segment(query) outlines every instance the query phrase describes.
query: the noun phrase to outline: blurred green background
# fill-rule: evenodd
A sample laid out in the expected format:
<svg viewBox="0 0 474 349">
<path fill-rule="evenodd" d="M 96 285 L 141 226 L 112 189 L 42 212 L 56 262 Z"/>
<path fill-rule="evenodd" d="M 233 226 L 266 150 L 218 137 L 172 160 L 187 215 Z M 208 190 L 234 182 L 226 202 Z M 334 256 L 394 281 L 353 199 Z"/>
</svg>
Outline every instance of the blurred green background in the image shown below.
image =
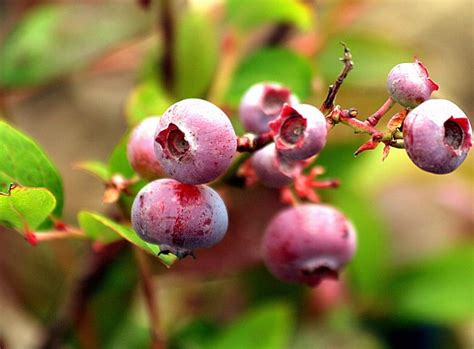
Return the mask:
<svg viewBox="0 0 474 349">
<path fill-rule="evenodd" d="M 142 0 L 76 1 L 0 0 L 0 113 L 10 123 L 29 134 L 43 147 L 63 175 L 65 195 L 64 219 L 75 225 L 77 212 L 84 208 L 120 217 L 119 209 L 102 203 L 103 184 L 83 172 L 73 169 L 73 164 L 90 159 L 106 162 L 128 129 L 146 116 L 163 112 L 176 99 L 204 96 L 231 113 L 236 129 L 242 131 L 234 114 L 241 94 L 254 82 L 271 79 L 288 85 L 305 101 L 319 105 L 341 68 L 341 40 L 351 48 L 355 64 L 336 101 L 344 107 L 357 107 L 362 117 L 372 114 L 386 99 L 385 78 L 392 66 L 419 57 L 441 88 L 432 97 L 454 100 L 469 116 L 473 114 L 473 2 L 468 0 L 383 1 L 367 0 L 315 1 L 278 0 L 152 1 Z M 381 162 L 381 148 L 353 158 L 353 151 L 368 138 L 338 125 L 317 162 L 326 167 L 325 177 L 341 179 L 341 188 L 321 193 L 323 199 L 344 211 L 357 227 L 359 243 L 356 257 L 338 283 L 328 281 L 315 289 L 279 283 L 262 267 L 259 254 L 259 239 L 268 220 L 281 207 L 275 192 L 259 187 L 244 190 L 231 186 L 219 188 L 230 211 L 230 230 L 222 243 L 209 251 L 198 251 L 197 260 L 185 259 L 168 270 L 150 256 L 161 327 L 171 348 L 474 348 L 474 167 L 472 153 L 455 173 L 438 177 L 421 171 L 411 163 L 404 151 L 393 149 L 387 160 Z M 70 348 L 144 348 L 150 346 L 149 321 L 138 281 L 139 277 L 131 246 L 119 246 L 100 274 L 91 280 L 80 312 L 73 313 L 76 286 L 101 253 L 88 242 L 58 241 L 31 247 L 17 235 L 0 227 L 0 348 L 40 348 L 55 333 L 61 334 L 51 346 Z M 166 25 L 163 21 L 166 3 L 171 4 L 173 44 L 165 39 Z"/>
</svg>

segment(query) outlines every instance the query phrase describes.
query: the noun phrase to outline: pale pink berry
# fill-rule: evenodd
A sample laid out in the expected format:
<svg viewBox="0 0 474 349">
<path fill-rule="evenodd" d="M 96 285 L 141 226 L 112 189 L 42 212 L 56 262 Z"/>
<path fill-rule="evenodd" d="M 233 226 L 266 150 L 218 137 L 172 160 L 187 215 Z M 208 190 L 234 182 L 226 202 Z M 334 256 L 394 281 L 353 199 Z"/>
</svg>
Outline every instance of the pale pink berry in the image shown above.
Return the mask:
<svg viewBox="0 0 474 349">
<path fill-rule="evenodd" d="M 425 66 L 419 61 L 417 60 L 413 63 L 404 63 L 396 65 L 390 72 L 387 79 L 387 84 L 388 92 L 394 101 L 407 108 L 413 108 L 430 98 L 432 92 L 438 90 L 438 86 L 429 76 L 429 74 Z"/>
<path fill-rule="evenodd" d="M 262 244 L 262 250 L 264 262 L 272 274 L 283 281 L 289 282 L 304 283 L 315 287 L 324 279 L 337 279 L 342 268 L 351 260 L 356 248 L 356 235 L 352 225 L 343 214 L 331 206 L 318 204 L 304 204 L 282 210 L 272 219 L 265 232 Z"/>
<path fill-rule="evenodd" d="M 462 110 L 456 105 L 448 100 L 440 99 L 428 100 L 409 112 L 403 124 L 403 132 L 406 151 L 412 161 L 420 168 L 426 171 L 437 174 L 445 174 L 453 171 L 460 166 L 466 157 L 472 145 L 472 129 L 468 118 Z"/>
</svg>

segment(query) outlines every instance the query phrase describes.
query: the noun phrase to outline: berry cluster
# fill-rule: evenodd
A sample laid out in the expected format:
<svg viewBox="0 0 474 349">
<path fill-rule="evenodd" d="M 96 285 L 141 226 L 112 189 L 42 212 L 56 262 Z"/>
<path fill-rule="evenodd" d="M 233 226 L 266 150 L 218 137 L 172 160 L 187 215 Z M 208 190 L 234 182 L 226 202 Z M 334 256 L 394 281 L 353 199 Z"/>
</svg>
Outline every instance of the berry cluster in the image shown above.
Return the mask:
<svg viewBox="0 0 474 349">
<path fill-rule="evenodd" d="M 209 102 L 199 99 L 185 99 L 174 104 L 160 117 L 151 117 L 145 120 L 132 132 L 128 146 L 128 155 L 131 165 L 142 178 L 152 180 L 136 196 L 132 209 L 132 225 L 142 239 L 160 246 L 161 253 L 172 253 L 181 258 L 193 254 L 193 249 L 210 247 L 222 240 L 228 227 L 228 214 L 224 203 L 218 193 L 205 184 L 216 180 L 228 171 L 237 152 L 249 152 L 253 155 L 240 165 L 236 175 L 243 176 L 247 185 L 259 182 L 266 187 L 279 189 L 282 201 L 293 205 L 277 214 L 268 225 L 262 243 L 262 256 L 269 270 L 279 279 L 289 282 L 299 282 L 314 286 L 326 278 L 336 278 L 342 267 L 348 263 L 355 252 L 356 240 L 354 228 L 346 217 L 335 208 L 320 203 L 315 189 L 338 187 L 338 180 L 316 180 L 324 169 L 313 165 L 315 157 L 325 146 L 328 133 L 335 124 L 342 123 L 357 131 L 371 135 L 371 139 L 359 148 L 356 154 L 385 143 L 384 158 L 391 147 L 405 148 L 411 160 L 421 169 L 438 174 L 451 172 L 463 162 L 471 146 L 471 128 L 468 118 L 456 105 L 446 100 L 429 100 L 432 92 L 438 89 L 421 62 L 399 64 L 389 73 L 387 83 L 390 98 L 379 110 L 364 121 L 358 120 L 356 108 L 344 109 L 333 103 L 340 84 L 352 67 L 349 51 L 345 48 L 345 68 L 320 108 L 301 103 L 289 88 L 277 83 L 260 83 L 250 87 L 242 98 L 239 109 L 240 122 L 249 133 L 238 138 L 228 117 L 221 109 Z M 387 131 L 381 132 L 374 128 L 382 117 L 397 102 L 404 109 L 394 115 L 387 124 Z M 157 179 L 165 174 L 172 179 Z"/>
</svg>

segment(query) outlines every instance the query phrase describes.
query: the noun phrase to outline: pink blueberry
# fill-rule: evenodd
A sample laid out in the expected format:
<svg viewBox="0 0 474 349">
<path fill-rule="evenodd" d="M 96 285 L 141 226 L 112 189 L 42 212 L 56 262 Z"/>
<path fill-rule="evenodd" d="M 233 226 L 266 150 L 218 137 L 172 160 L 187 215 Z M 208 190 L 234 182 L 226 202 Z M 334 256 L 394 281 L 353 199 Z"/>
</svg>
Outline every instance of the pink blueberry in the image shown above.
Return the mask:
<svg viewBox="0 0 474 349">
<path fill-rule="evenodd" d="M 181 258 L 191 254 L 194 249 L 211 247 L 223 239 L 228 227 L 228 214 L 224 203 L 218 193 L 208 186 L 183 184 L 172 179 L 160 179 L 149 183 L 139 191 L 133 203 L 131 215 L 132 226 L 143 240 L 160 246 L 161 253 L 172 253 Z"/>
<path fill-rule="evenodd" d="M 409 112 L 403 124 L 403 132 L 406 151 L 412 161 L 420 168 L 426 171 L 437 174 L 445 174 L 453 171 L 460 166 L 466 157 L 472 145 L 472 129 L 468 118 L 462 110 L 456 105 L 448 100 L 440 99 L 433 99 L 425 102 Z"/>
<path fill-rule="evenodd" d="M 240 119 L 245 129 L 250 132 L 257 133 L 263 133 L 269 131 L 268 123 L 278 117 L 282 108 L 285 103 L 292 105 L 300 103 L 298 99 L 288 88 L 276 83 L 259 83 L 250 87 L 243 96 L 239 108 L 239 113 Z"/>
<path fill-rule="evenodd" d="M 156 156 L 165 172 L 171 177 L 183 183 L 192 184 L 201 184 L 211 182 L 225 172 L 229 166 L 236 151 L 237 145 L 236 136 L 230 121 L 225 113 L 212 103 L 199 99 L 186 99 L 172 105 L 159 120 L 154 143 Z"/>
<path fill-rule="evenodd" d="M 316 286 L 324 279 L 335 279 L 343 267 L 351 260 L 356 248 L 356 236 L 353 226 L 342 213 L 330 206 L 318 204 L 303 204 L 282 210 L 272 219 L 266 230 L 262 244 L 263 259 L 270 272 L 279 279 L 286 282 L 304 283 L 310 286 Z"/>
</svg>

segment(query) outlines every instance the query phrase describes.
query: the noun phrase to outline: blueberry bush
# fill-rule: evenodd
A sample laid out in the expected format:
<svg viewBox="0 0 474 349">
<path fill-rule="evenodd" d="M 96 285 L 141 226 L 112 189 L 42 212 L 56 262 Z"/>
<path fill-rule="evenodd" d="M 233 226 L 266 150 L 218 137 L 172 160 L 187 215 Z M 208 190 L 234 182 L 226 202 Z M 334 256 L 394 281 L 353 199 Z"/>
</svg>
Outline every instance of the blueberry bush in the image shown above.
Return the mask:
<svg viewBox="0 0 474 349">
<path fill-rule="evenodd" d="M 473 346 L 468 327 L 474 318 L 474 244 L 472 243 L 472 163 L 468 162 L 472 140 L 470 93 L 457 97 L 455 87 L 445 89 L 436 69 L 444 61 L 442 49 L 437 58 L 421 33 L 421 45 L 389 38 L 369 26 L 371 10 L 379 27 L 390 21 L 402 3 L 374 4 L 366 1 L 222 0 L 206 1 L 137 0 L 137 1 L 71 2 L 67 1 L 8 1 L 0 6 L 6 27 L 0 30 L 0 348 L 459 348 Z M 62 105 L 61 118 L 50 118 L 50 103 Z M 129 78 L 115 87 L 113 80 L 103 83 L 118 73 Z M 77 183 L 68 167 L 86 174 Z M 109 110 L 96 118 L 87 112 Z M 108 155 L 96 151 L 106 146 Z"/>
</svg>

